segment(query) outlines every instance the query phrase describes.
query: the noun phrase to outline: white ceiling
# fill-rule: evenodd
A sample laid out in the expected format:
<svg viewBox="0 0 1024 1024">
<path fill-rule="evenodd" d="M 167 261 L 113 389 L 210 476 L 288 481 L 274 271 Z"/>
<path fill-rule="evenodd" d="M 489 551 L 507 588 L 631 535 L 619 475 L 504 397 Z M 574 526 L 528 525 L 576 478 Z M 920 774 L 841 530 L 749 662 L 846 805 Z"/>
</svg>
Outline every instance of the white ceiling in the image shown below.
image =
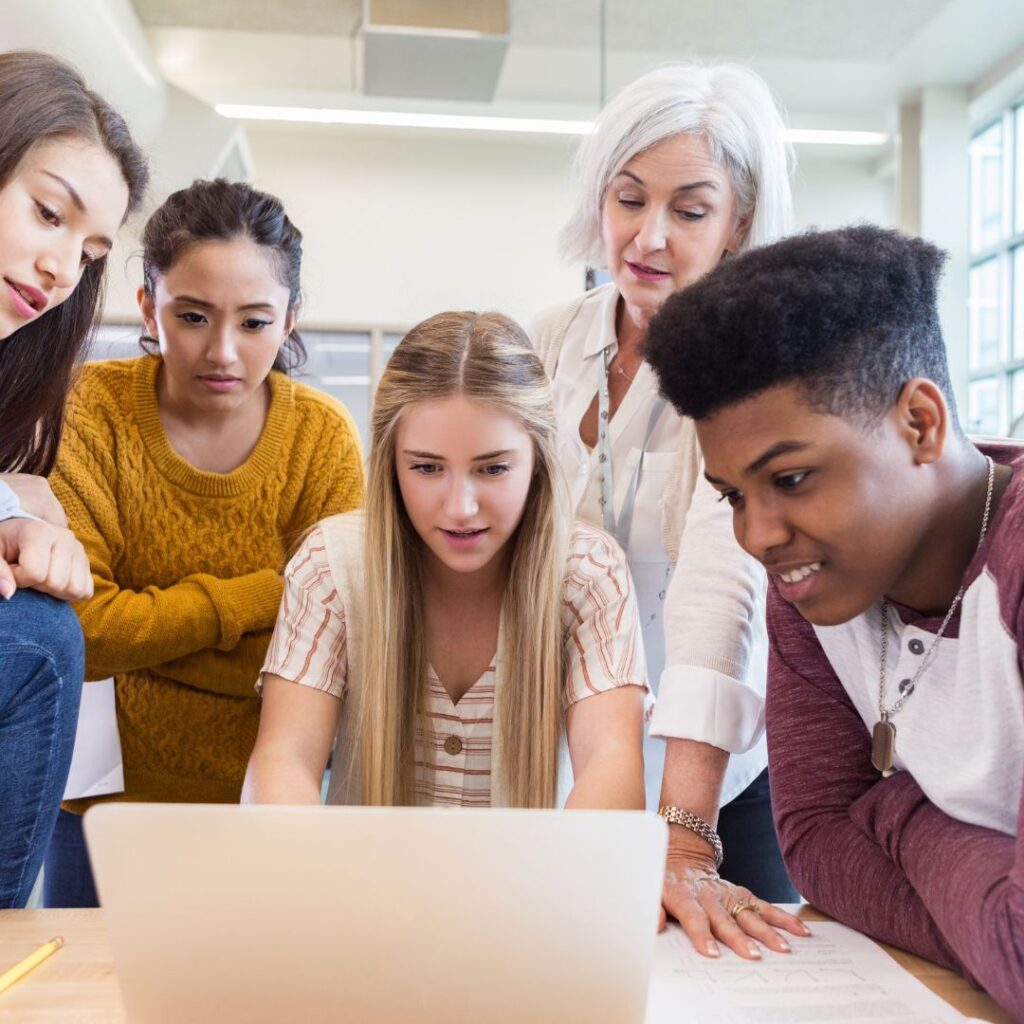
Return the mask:
<svg viewBox="0 0 1024 1024">
<path fill-rule="evenodd" d="M 247 30 L 291 33 L 302 32 L 312 35 L 348 35 L 358 22 L 362 0 L 288 0 L 287 4 L 276 0 L 165 0 L 131 0 L 139 18 L 146 27 L 183 27 L 228 30 Z"/>
<path fill-rule="evenodd" d="M 950 0 L 860 0 L 856 4 L 839 0 L 728 0 L 724 2 L 665 0 L 606 0 L 606 33 L 609 49 L 667 54 L 690 51 L 713 53 L 770 52 L 780 57 L 877 61 L 887 60 L 942 9 Z M 361 0 L 244 0 L 134 0 L 134 6 L 145 27 L 177 27 L 346 36 L 356 28 L 360 18 Z M 510 0 L 511 41 L 514 45 L 576 49 L 598 46 L 601 0 Z"/>
<path fill-rule="evenodd" d="M 609 95 L 637 75 L 671 58 L 734 59 L 748 63 L 762 74 L 787 107 L 793 125 L 895 129 L 898 102 L 923 85 L 971 86 L 1019 50 L 1018 63 L 1024 63 L 1024 0 L 605 0 L 607 53 L 604 93 Z M 208 102 L 390 106 L 359 95 L 356 49 L 351 38 L 359 20 L 360 0 L 132 0 L 161 71 L 169 81 Z M 500 112 L 589 117 L 600 103 L 599 23 L 602 0 L 510 0 L 511 40 L 491 109 Z M 402 107 L 427 106 L 411 97 Z"/>
<path fill-rule="evenodd" d="M 692 51 L 710 54 L 764 52 L 795 58 L 885 60 L 939 11 L 949 0 L 860 0 L 856 4 L 839 0 L 670 0 L 607 0 L 607 38 L 610 49 L 649 52 L 669 55 Z M 597 47 L 599 39 L 599 0 L 512 0 L 512 41 L 526 46 Z"/>
</svg>

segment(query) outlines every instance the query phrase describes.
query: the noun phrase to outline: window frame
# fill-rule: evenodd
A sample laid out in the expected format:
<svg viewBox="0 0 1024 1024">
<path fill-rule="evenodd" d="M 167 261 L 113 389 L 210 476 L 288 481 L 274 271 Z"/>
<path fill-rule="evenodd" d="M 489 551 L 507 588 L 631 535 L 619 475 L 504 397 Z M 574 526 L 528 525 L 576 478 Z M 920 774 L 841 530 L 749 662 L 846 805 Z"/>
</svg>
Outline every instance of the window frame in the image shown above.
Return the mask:
<svg viewBox="0 0 1024 1024">
<path fill-rule="evenodd" d="M 970 145 L 996 125 L 1002 127 L 1002 145 L 1000 179 L 1001 214 L 998 240 L 976 250 L 971 247 L 974 238 L 968 238 L 968 336 L 965 340 L 967 351 L 967 406 L 964 417 L 965 426 L 970 433 L 993 433 L 988 424 L 977 423 L 970 418 L 971 397 L 976 385 L 995 379 L 998 384 L 998 410 L 995 434 L 1006 436 L 1018 421 L 1024 426 L 1024 408 L 1014 407 L 1014 374 L 1024 371 L 1024 165 L 1024 140 L 1017 137 L 1024 132 L 1024 96 L 1020 96 L 997 114 L 980 123 L 971 133 Z M 982 367 L 971 366 L 971 355 L 975 345 L 976 310 L 970 284 L 972 273 L 994 259 L 998 273 L 999 319 L 999 351 L 997 360 Z M 975 193 L 975 168 L 969 152 L 969 232 L 973 234 Z M 1021 335 L 1020 354 L 1014 355 L 1015 334 Z M 1016 278 L 1021 282 L 1020 292 L 1016 291 Z M 1023 206 L 1019 217 L 1016 206 L 1019 202 Z"/>
</svg>

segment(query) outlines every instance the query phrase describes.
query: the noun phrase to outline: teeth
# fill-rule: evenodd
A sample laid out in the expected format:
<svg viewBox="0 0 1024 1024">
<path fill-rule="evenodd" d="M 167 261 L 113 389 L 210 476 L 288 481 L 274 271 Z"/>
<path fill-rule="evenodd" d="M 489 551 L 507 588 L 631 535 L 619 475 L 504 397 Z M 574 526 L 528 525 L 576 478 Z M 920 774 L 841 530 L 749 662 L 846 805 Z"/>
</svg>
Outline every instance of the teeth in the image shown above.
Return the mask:
<svg viewBox="0 0 1024 1024">
<path fill-rule="evenodd" d="M 819 571 L 821 567 L 821 562 L 814 562 L 791 571 L 787 573 L 781 573 L 780 577 L 784 582 L 791 583 L 796 583 L 806 578 L 813 573 Z"/>
</svg>

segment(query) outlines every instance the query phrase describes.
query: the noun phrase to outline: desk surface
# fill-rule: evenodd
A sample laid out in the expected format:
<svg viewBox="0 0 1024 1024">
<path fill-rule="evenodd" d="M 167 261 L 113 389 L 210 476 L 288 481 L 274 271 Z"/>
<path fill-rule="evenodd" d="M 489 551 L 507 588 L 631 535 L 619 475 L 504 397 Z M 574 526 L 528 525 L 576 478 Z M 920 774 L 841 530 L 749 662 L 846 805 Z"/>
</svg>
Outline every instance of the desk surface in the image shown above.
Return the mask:
<svg viewBox="0 0 1024 1024">
<path fill-rule="evenodd" d="M 23 910 L 0 912 L 0 971 L 6 969 L 55 935 L 63 934 L 68 944 L 0 997 L 0 1021 L 21 1024 L 59 1024 L 72 1021 L 76 1024 L 122 1024 L 126 1021 L 104 922 L 99 910 Z M 964 1014 L 995 1024 L 1013 1024 L 1012 1019 L 995 1005 L 990 998 L 953 973 L 900 950 L 883 946 L 899 963 L 932 990 Z M 801 907 L 800 916 L 810 921 L 827 919 L 809 907 Z"/>
</svg>

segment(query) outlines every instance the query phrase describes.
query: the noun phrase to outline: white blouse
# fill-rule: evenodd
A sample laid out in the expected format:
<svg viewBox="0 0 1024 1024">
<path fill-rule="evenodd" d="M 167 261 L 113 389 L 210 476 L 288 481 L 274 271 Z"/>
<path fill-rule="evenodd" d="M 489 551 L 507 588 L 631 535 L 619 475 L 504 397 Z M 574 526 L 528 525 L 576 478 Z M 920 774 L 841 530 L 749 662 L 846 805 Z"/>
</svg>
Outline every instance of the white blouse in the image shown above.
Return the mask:
<svg viewBox="0 0 1024 1024">
<path fill-rule="evenodd" d="M 644 361 L 609 423 L 615 516 L 618 523 L 638 461 L 641 467 L 629 535 L 625 548 L 637 595 L 647 663 L 657 700 L 645 749 L 648 807 L 658 806 L 667 736 L 699 740 L 732 752 L 720 799 L 724 805 L 745 789 L 768 764 L 763 731 L 767 644 L 763 620 L 764 575 L 759 566 L 741 551 L 733 536 L 731 510 L 705 479 L 692 423 L 666 404 L 648 436 L 649 421 L 658 398 L 657 377 Z M 605 371 L 602 353 L 608 346 L 610 358 L 618 350 L 614 323 L 619 295 L 614 285 L 605 285 L 566 305 L 545 312 L 531 326 L 528 332 L 552 377 L 562 456 L 579 517 L 602 528 L 600 451 L 587 449 L 579 435 L 579 424 L 593 401 Z M 680 461 L 692 463 L 696 472 L 682 472 Z"/>
</svg>

